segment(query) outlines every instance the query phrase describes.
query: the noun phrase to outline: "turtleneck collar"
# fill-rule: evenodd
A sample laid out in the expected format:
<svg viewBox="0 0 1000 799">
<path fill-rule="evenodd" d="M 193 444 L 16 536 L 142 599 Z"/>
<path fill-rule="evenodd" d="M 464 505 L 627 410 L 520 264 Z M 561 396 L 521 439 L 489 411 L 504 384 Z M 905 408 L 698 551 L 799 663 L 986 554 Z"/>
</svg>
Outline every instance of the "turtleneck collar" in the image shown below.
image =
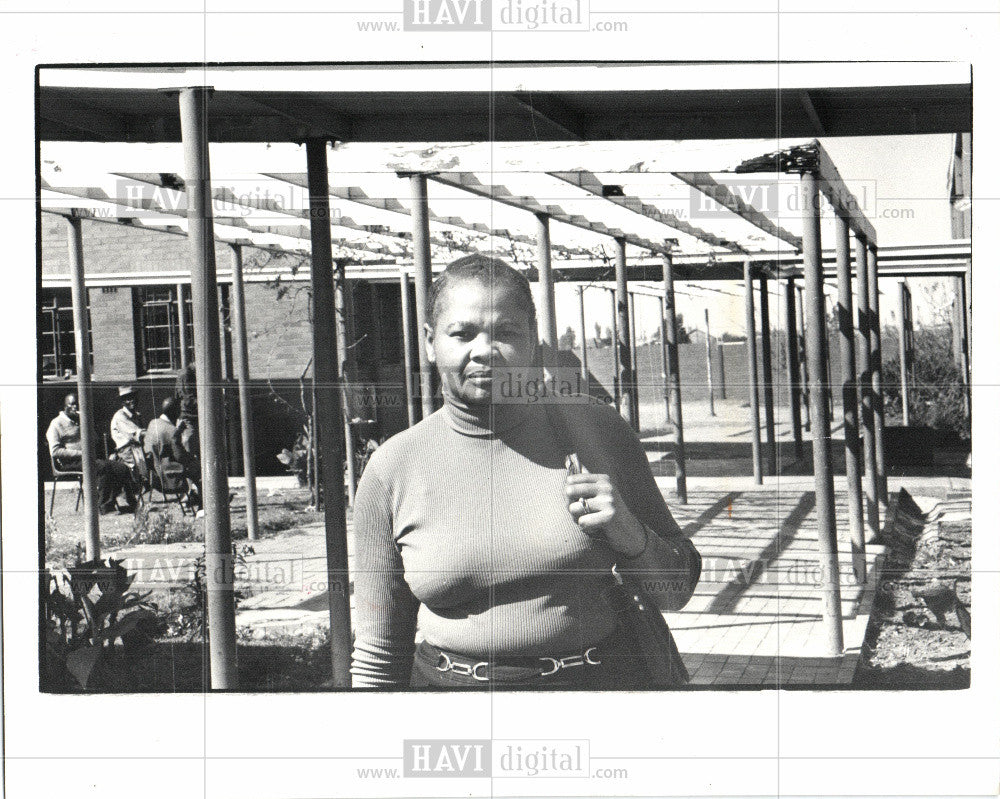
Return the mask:
<svg viewBox="0 0 1000 799">
<path fill-rule="evenodd" d="M 446 421 L 451 428 L 460 434 L 475 437 L 486 437 L 499 436 L 525 424 L 530 413 L 530 406 L 519 403 L 490 403 L 479 405 L 468 404 L 459 399 L 446 396 L 443 409 Z"/>
</svg>

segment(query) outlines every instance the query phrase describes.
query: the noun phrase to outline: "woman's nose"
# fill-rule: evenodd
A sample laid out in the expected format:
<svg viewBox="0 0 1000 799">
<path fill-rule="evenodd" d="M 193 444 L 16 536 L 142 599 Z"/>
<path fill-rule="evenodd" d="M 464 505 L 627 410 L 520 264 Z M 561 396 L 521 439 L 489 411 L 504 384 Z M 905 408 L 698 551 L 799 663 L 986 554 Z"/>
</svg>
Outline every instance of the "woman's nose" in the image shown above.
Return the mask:
<svg viewBox="0 0 1000 799">
<path fill-rule="evenodd" d="M 472 339 L 470 350 L 470 357 L 475 360 L 486 362 L 491 358 L 493 351 L 493 342 L 490 336 L 484 332 Z"/>
</svg>

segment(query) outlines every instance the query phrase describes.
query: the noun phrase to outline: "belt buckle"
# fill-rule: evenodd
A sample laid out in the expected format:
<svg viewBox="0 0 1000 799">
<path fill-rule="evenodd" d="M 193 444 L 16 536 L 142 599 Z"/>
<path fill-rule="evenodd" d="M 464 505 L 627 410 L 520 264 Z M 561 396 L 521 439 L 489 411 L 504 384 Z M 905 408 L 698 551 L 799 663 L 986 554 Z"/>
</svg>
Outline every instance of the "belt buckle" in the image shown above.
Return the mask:
<svg viewBox="0 0 1000 799">
<path fill-rule="evenodd" d="M 548 657 L 541 657 L 540 660 L 551 663 L 551 668 L 540 673 L 540 676 L 549 676 L 563 669 L 584 665 L 601 665 L 601 660 L 594 658 L 593 654 L 596 650 L 596 647 L 590 647 L 581 654 L 567 656 L 559 659 Z"/>
<path fill-rule="evenodd" d="M 439 653 L 438 662 L 435 666 L 435 669 L 442 672 L 452 672 L 464 676 L 470 676 L 479 681 L 489 681 L 489 677 L 485 671 L 488 665 L 488 661 L 482 661 L 472 664 L 453 661 L 448 654 L 443 651 Z"/>
</svg>

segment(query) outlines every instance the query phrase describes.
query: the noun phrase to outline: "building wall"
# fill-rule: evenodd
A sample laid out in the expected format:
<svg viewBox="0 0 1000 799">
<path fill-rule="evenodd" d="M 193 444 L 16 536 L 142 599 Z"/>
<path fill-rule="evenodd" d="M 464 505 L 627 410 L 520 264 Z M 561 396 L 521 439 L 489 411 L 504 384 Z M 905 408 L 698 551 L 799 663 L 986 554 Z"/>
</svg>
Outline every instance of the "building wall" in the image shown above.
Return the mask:
<svg viewBox="0 0 1000 799">
<path fill-rule="evenodd" d="M 82 225 L 85 270 L 88 275 L 121 275 L 121 286 L 92 287 L 88 290 L 93 333 L 94 378 L 98 380 L 127 380 L 137 378 L 136 340 L 131 275 L 143 274 L 146 283 L 150 273 L 165 272 L 164 284 L 177 284 L 176 273 L 190 271 L 189 243 L 186 237 L 133 226 L 85 220 Z M 312 343 L 308 309 L 308 282 L 285 274 L 279 284 L 252 281 L 253 274 L 262 264 L 271 267 L 295 261 L 295 256 L 277 256 L 255 248 L 244 248 L 244 270 L 247 277 L 246 291 L 249 362 L 251 377 L 258 379 L 299 378 L 309 362 Z M 67 223 L 61 216 L 42 214 L 42 279 L 68 276 Z M 229 245 L 216 243 L 216 266 L 222 271 L 231 269 L 233 255 Z"/>
<path fill-rule="evenodd" d="M 129 286 L 117 287 L 95 287 L 88 290 L 92 331 L 93 353 L 93 376 L 95 380 L 130 380 L 136 377 L 135 336 L 133 318 L 132 290 Z"/>
</svg>

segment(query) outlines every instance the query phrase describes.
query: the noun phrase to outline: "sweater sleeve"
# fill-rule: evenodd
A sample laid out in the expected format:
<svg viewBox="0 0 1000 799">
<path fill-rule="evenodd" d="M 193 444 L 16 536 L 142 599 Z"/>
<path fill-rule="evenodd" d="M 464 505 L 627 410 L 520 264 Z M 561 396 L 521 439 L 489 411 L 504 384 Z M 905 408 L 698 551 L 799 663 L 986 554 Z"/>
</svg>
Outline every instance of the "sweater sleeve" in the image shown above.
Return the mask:
<svg viewBox="0 0 1000 799">
<path fill-rule="evenodd" d="M 605 451 L 610 457 L 609 469 L 613 480 L 627 506 L 647 530 L 647 548 L 638 558 L 619 561 L 618 568 L 641 578 L 644 588 L 662 610 L 675 611 L 685 606 L 693 594 L 701 575 L 701 556 L 694 544 L 686 537 L 672 515 L 654 478 L 641 442 L 632 429 L 613 409 L 607 408 L 607 419 L 600 425 Z"/>
<path fill-rule="evenodd" d="M 367 688 L 390 687 L 409 687 L 415 645 L 416 622 L 419 603 L 405 582 L 402 558 L 393 536 L 393 518 L 390 493 L 370 463 L 359 484 L 354 507 L 355 565 L 355 612 L 357 623 L 351 670 L 353 686 Z"/>
</svg>

